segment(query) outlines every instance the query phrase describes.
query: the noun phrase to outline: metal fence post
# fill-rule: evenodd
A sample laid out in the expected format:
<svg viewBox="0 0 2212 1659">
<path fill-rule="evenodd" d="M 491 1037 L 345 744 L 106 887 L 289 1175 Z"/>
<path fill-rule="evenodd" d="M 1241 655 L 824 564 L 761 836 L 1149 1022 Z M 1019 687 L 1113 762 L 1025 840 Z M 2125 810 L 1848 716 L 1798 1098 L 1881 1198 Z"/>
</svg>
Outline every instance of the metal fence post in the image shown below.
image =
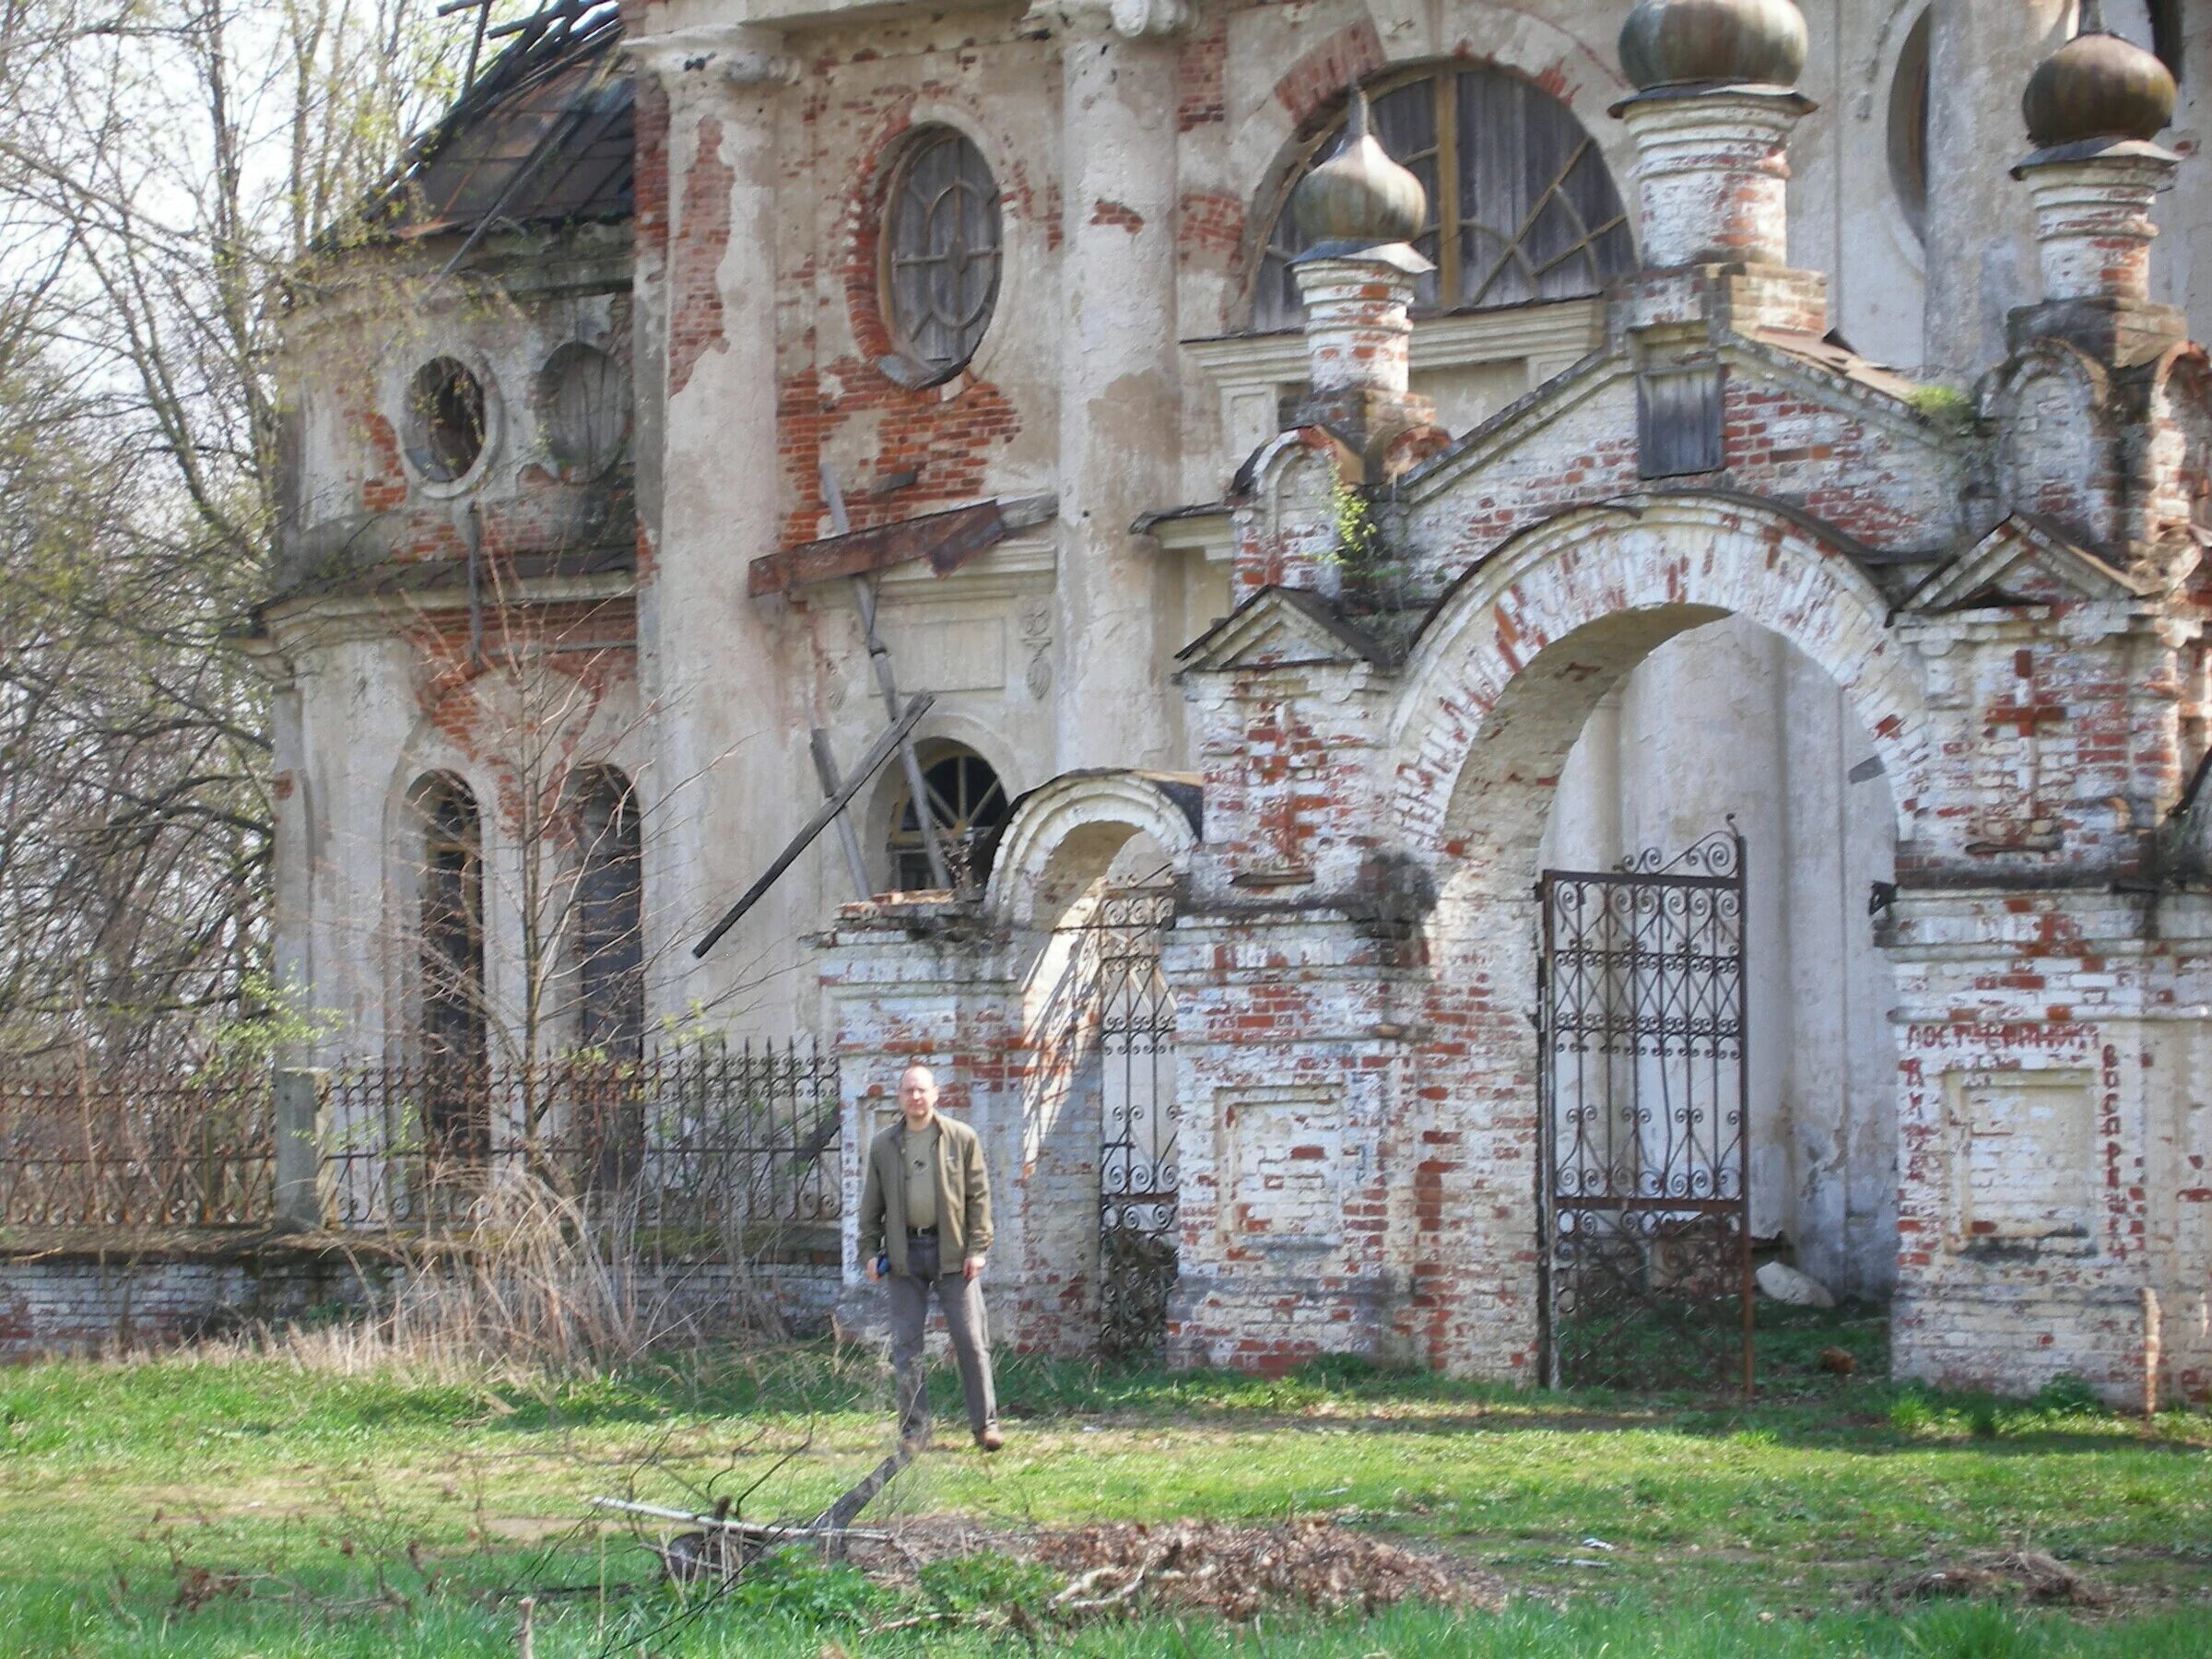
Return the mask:
<svg viewBox="0 0 2212 1659">
<path fill-rule="evenodd" d="M 324 1222 L 319 1194 L 320 1125 L 329 1088 L 330 1072 L 318 1069 L 278 1069 L 274 1076 L 275 1205 L 278 1224 L 317 1230 Z"/>
</svg>

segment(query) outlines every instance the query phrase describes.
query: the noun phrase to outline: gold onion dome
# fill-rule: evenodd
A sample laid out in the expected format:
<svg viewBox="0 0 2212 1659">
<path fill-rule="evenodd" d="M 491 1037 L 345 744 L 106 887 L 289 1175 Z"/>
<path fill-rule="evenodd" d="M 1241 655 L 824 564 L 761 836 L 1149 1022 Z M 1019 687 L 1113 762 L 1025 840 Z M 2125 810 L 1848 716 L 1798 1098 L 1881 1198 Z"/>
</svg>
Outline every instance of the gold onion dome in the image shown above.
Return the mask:
<svg viewBox="0 0 2212 1659">
<path fill-rule="evenodd" d="M 2157 55 L 2105 30 L 2100 0 L 2083 0 L 2079 33 L 2039 65 L 2025 90 L 2023 108 L 2030 141 L 2041 149 L 2098 140 L 2150 140 L 2173 119 L 2177 91 L 2172 73 Z"/>
<path fill-rule="evenodd" d="M 1370 111 L 1364 91 L 1354 88 L 1346 134 L 1335 152 L 1300 182 L 1292 198 L 1296 222 L 1311 243 L 1371 245 L 1408 242 L 1421 232 L 1427 219 L 1427 194 L 1418 179 L 1389 156 L 1370 130 Z"/>
<path fill-rule="evenodd" d="M 1794 87 L 1806 62 L 1809 41 L 1805 18 L 1793 0 L 1641 0 L 1623 24 L 1618 43 L 1623 70 L 1638 90 L 1700 84 Z"/>
</svg>

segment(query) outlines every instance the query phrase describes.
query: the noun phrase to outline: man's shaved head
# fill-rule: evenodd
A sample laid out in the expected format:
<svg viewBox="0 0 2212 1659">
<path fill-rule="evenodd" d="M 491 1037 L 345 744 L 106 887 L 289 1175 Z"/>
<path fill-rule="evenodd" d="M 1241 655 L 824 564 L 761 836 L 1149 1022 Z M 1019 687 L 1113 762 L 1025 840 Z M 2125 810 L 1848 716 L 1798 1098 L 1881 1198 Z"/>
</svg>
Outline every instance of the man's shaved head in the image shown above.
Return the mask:
<svg viewBox="0 0 2212 1659">
<path fill-rule="evenodd" d="M 915 1063 L 908 1065 L 900 1075 L 898 1090 L 898 1101 L 910 1124 L 918 1130 L 926 1124 L 935 1109 L 939 1090 L 933 1070 L 926 1065 Z"/>
</svg>

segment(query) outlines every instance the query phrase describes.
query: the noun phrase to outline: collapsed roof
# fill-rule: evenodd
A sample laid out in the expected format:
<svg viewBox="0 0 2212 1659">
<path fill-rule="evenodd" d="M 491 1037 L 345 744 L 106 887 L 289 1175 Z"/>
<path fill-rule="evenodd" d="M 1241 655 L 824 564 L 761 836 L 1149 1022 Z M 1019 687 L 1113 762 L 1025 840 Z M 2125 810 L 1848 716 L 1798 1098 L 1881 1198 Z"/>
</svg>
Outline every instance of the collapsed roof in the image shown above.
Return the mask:
<svg viewBox="0 0 2212 1659">
<path fill-rule="evenodd" d="M 505 38 L 509 43 L 472 80 L 446 114 L 418 140 L 366 215 L 372 234 L 416 240 L 494 228 L 626 219 L 633 211 L 634 108 L 631 78 L 618 62 L 622 28 L 618 6 L 610 0 L 559 0 L 530 17 L 484 30 L 478 41 Z"/>
</svg>

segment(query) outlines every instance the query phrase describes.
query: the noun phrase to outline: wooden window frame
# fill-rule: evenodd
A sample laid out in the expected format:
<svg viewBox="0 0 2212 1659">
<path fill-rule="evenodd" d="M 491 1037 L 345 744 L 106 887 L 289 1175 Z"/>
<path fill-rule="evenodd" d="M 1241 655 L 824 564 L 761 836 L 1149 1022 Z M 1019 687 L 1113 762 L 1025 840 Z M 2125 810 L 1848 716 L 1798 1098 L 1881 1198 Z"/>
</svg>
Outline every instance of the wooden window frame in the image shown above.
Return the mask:
<svg viewBox="0 0 2212 1659">
<path fill-rule="evenodd" d="M 939 840 L 949 860 L 968 859 L 972 876 L 982 873 L 973 867 L 989 842 L 1002 831 L 1010 816 L 1012 798 L 1004 778 L 988 759 L 962 743 L 941 742 L 922 747 L 920 764 Z M 909 825 L 912 799 L 902 780 L 892 799 L 888 826 L 884 840 L 891 890 L 920 890 L 903 887 L 900 873 L 909 861 L 927 859 L 919 822 Z M 990 782 L 970 800 L 951 801 L 936 785 L 933 774 L 947 763 L 967 762 L 982 768 L 989 775 Z M 995 803 L 994 817 L 983 811 Z"/>
<path fill-rule="evenodd" d="M 972 137 L 958 127 L 938 122 L 915 130 L 901 147 L 884 192 L 877 225 L 877 276 L 878 309 L 894 354 L 877 365 L 894 380 L 913 389 L 939 384 L 962 372 L 980 351 L 994 320 L 1004 277 L 1005 237 L 1003 194 L 988 158 Z M 907 255 L 896 246 L 901 198 L 922 160 L 935 149 L 947 144 L 966 147 L 982 168 L 995 235 L 990 247 L 991 274 L 988 289 L 971 323 L 973 334 L 955 361 L 935 360 L 918 347 L 902 313 L 895 279 L 900 263 L 912 256 L 916 263 L 935 263 L 942 254 Z"/>
<path fill-rule="evenodd" d="M 1433 236 L 1437 274 L 1424 281 L 1415 315 L 1454 314 L 1521 304 L 1554 302 L 1544 299 L 1486 303 L 1486 299 L 1550 202 L 1588 156 L 1596 156 L 1619 211 L 1597 227 L 1583 225 L 1581 240 L 1546 264 L 1544 272 L 1579 256 L 1602 268 L 1601 244 L 1617 228 L 1628 233 L 1633 265 L 1633 216 L 1597 140 L 1570 106 L 1536 83 L 1505 65 L 1453 60 L 1411 66 L 1375 79 L 1364 88 L 1372 105 L 1424 80 L 1432 86 L 1434 148 L 1399 159 L 1402 164 L 1415 164 L 1434 155 L 1436 180 L 1428 218 L 1415 244 Z M 1463 241 L 1470 221 L 1463 218 L 1459 117 L 1460 76 L 1485 70 L 1520 82 L 1563 111 L 1581 131 L 1582 142 L 1539 194 L 1535 203 L 1471 297 L 1463 299 Z M 1265 302 L 1265 285 L 1275 276 L 1295 189 L 1310 170 L 1341 138 L 1346 118 L 1341 112 L 1300 145 L 1276 192 L 1259 251 L 1245 312 L 1255 319 Z"/>
</svg>

